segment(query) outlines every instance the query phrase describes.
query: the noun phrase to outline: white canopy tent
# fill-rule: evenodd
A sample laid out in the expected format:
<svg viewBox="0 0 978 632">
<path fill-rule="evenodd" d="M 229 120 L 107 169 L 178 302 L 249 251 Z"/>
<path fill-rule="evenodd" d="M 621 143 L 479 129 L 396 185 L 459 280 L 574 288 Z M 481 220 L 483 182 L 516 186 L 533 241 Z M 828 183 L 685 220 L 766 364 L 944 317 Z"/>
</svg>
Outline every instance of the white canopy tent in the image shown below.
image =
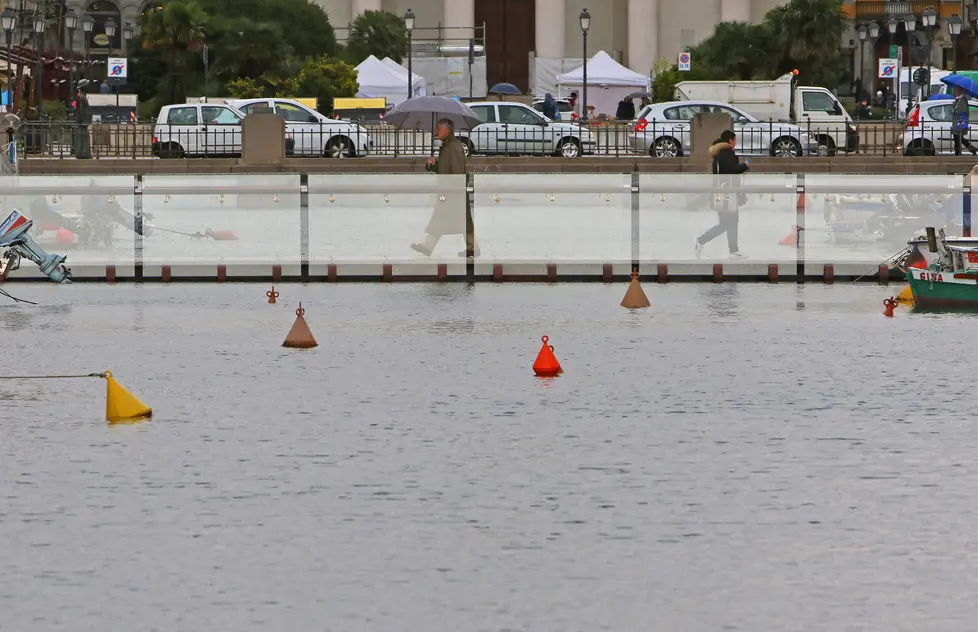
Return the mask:
<svg viewBox="0 0 978 632">
<path fill-rule="evenodd" d="M 386 56 L 381 62 L 391 71 L 403 79 L 403 86 L 406 86 L 409 73 L 407 69 L 390 58 Z M 413 72 L 413 96 L 427 96 L 427 83 L 424 77 L 415 72 Z"/>
<path fill-rule="evenodd" d="M 408 82 L 406 70 L 402 77 L 380 60 L 372 55 L 357 66 L 359 89 L 357 93 L 357 98 L 385 98 L 389 105 L 395 105 L 407 99 L 407 88 Z M 414 97 L 423 95 L 423 80 L 419 76 L 422 92 L 418 94 L 418 81 L 415 82 L 414 91 Z"/>
<path fill-rule="evenodd" d="M 588 106 L 594 106 L 594 117 L 602 113 L 612 117 L 616 113 L 618 104 L 628 93 L 639 91 L 649 91 L 651 86 L 650 78 L 635 72 L 618 63 L 604 51 L 600 51 L 587 61 Z M 578 92 L 578 104 L 582 97 L 584 67 L 583 65 L 571 71 L 557 76 L 558 95 L 564 97 L 575 91 Z"/>
</svg>

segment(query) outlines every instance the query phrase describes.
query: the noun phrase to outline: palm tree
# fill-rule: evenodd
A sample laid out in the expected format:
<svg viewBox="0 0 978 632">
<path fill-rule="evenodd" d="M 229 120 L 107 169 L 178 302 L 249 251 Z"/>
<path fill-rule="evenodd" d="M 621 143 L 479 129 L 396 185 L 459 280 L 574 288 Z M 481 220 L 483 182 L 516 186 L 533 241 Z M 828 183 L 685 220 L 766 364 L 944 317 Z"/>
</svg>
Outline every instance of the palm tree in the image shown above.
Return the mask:
<svg viewBox="0 0 978 632">
<path fill-rule="evenodd" d="M 851 26 L 850 18 L 844 13 L 842 0 L 790 0 L 789 2 L 774 8 L 766 14 L 765 19 L 777 37 L 782 57 L 778 72 L 786 72 L 796 67 L 801 67 L 806 78 L 815 79 L 817 75 L 828 74 L 828 65 L 835 66 L 834 62 L 839 58 L 841 41 Z"/>
<path fill-rule="evenodd" d="M 188 53 L 200 53 L 205 41 L 205 26 L 208 16 L 198 4 L 192 0 L 174 0 L 144 12 L 140 18 L 141 28 L 141 37 L 144 49 L 157 49 L 161 51 L 167 63 L 170 87 L 170 103 L 178 103 L 184 101 L 186 96 L 185 78 Z"/>
</svg>

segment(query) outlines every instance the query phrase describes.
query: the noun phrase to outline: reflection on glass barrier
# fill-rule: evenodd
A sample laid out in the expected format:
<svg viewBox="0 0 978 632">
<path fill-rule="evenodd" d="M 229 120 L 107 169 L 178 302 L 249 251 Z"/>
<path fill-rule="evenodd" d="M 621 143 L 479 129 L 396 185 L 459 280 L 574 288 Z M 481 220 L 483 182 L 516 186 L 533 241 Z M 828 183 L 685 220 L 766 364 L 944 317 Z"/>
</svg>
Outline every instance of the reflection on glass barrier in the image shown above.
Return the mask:
<svg viewBox="0 0 978 632">
<path fill-rule="evenodd" d="M 134 265 L 134 178 L 130 176 L 11 176 L 0 178 L 0 222 L 15 208 L 33 222 L 31 236 L 42 248 L 51 252 L 67 254 L 67 265 L 84 264 L 128 266 Z"/>
<path fill-rule="evenodd" d="M 301 242 L 300 180 L 299 174 L 208 175 L 204 176 L 148 175 L 143 178 L 143 208 L 148 228 L 143 244 L 143 261 L 147 264 L 169 264 L 174 263 L 209 264 L 260 263 L 275 264 L 300 263 L 302 255 Z"/>
<path fill-rule="evenodd" d="M 379 175 L 375 174 L 309 175 L 309 263 L 457 261 L 465 247 L 466 215 L 466 184 L 464 175 L 406 174 Z"/>
<path fill-rule="evenodd" d="M 811 174 L 806 176 L 806 223 L 804 232 L 804 255 L 806 264 L 812 264 L 811 272 L 818 272 L 824 264 L 860 264 L 863 268 L 884 262 L 905 247 L 909 239 L 924 232 L 927 225 L 945 229 L 948 235 L 960 235 L 963 204 L 963 176 L 947 175 L 859 175 Z"/>
<path fill-rule="evenodd" d="M 719 178 L 709 174 L 640 174 L 639 227 L 641 260 L 667 263 L 793 263 L 797 260 L 794 244 L 785 238 L 796 223 L 796 177 L 791 174 L 748 174 L 737 178 L 725 177 Z"/>
<path fill-rule="evenodd" d="M 480 262 L 560 262 L 605 263 L 628 262 L 632 259 L 631 212 L 631 175 L 617 174 L 476 174 L 474 178 L 474 203 L 473 218 L 480 249 Z"/>
</svg>

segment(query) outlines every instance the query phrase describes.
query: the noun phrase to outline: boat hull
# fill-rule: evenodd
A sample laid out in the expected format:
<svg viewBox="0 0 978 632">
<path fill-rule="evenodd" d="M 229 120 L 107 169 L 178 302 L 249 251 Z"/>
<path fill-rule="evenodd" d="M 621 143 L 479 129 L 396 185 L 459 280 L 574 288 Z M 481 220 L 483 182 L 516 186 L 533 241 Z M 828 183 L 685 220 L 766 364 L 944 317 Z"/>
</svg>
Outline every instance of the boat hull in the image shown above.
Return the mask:
<svg viewBox="0 0 978 632">
<path fill-rule="evenodd" d="M 944 311 L 951 310 L 978 311 L 978 272 L 939 272 L 925 269 L 909 268 L 907 272 L 907 281 L 913 294 L 914 311 Z"/>
</svg>

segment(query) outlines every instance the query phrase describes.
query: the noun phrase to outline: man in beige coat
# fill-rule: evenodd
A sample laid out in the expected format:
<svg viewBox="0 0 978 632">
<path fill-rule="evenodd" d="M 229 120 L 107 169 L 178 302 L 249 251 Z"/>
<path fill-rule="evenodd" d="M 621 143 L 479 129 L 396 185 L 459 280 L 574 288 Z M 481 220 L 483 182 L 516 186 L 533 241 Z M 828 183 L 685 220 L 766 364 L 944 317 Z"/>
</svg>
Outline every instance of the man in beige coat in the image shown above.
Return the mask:
<svg viewBox="0 0 978 632">
<path fill-rule="evenodd" d="M 435 209 L 425 231 L 427 235 L 425 242 L 420 244 L 411 244 L 412 249 L 426 256 L 430 256 L 442 236 L 456 234 L 466 234 L 466 248 L 472 251 L 475 256 L 479 256 L 479 250 L 475 239 L 474 230 L 469 231 L 468 226 L 472 226 L 471 213 L 466 202 L 467 193 L 460 194 L 444 194 L 444 201 L 437 201 Z M 466 161 L 463 144 L 454 134 L 454 125 L 450 119 L 442 119 L 437 122 L 436 137 L 442 142 L 437 160 L 433 156 L 428 159 L 427 169 L 441 175 L 464 175 L 466 171 Z M 458 256 L 466 258 L 466 251 L 461 251 Z M 459 212 L 460 206 L 465 208 L 465 214 Z"/>
</svg>

